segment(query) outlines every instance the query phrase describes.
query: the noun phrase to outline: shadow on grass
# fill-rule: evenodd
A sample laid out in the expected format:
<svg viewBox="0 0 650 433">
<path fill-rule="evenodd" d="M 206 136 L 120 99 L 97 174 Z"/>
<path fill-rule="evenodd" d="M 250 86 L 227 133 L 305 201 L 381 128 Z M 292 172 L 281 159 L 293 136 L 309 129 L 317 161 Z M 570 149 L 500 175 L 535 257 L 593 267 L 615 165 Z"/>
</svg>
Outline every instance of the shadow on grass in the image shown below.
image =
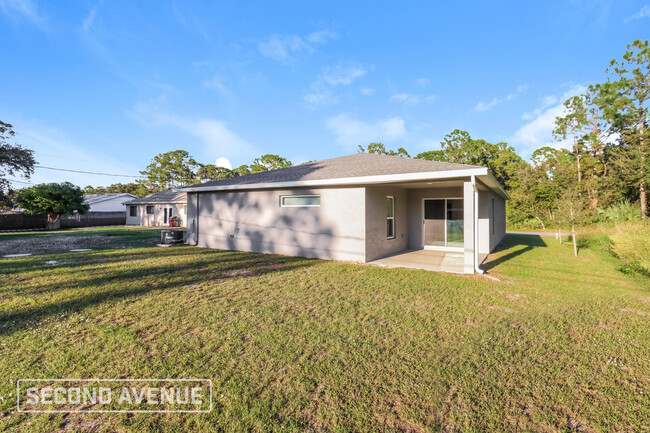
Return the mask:
<svg viewBox="0 0 650 433">
<path fill-rule="evenodd" d="M 54 252 L 20 258 L 15 258 L 0 260 L 0 273 L 4 275 L 18 274 L 44 270 L 72 268 L 76 267 L 102 265 L 129 260 L 138 260 L 172 256 L 177 257 L 198 255 L 196 249 L 192 247 L 173 247 L 163 248 L 152 246 L 140 246 L 131 248 L 96 248 L 86 252 Z M 205 250 L 204 255 L 217 254 L 222 255 L 229 252 L 214 250 Z M 55 266 L 46 263 L 55 259 L 59 264 Z M 232 251 L 233 255 L 238 253 Z"/>
<path fill-rule="evenodd" d="M 184 286 L 232 278 L 258 277 L 266 274 L 290 272 L 313 264 L 314 260 L 281 256 L 209 250 L 205 252 L 207 256 L 197 255 L 204 252 L 192 249 L 193 254 L 199 258 L 182 264 L 173 261 L 173 255 L 168 264 L 128 269 L 97 278 L 90 277 L 78 279 L 75 284 L 62 287 L 63 283 L 54 283 L 46 285 L 40 285 L 32 290 L 36 295 L 59 290 L 83 290 L 84 295 L 71 299 L 46 304 L 41 306 L 0 314 L 0 335 L 8 335 L 33 325 L 45 319 L 64 313 L 75 313 L 103 303 L 141 296 L 153 291 L 182 288 Z M 120 254 L 122 261 L 129 262 L 132 254 Z M 155 282 L 150 281 L 153 276 L 158 277 Z M 247 273 L 229 272 L 247 270 Z M 108 290 L 101 290 L 105 286 L 112 288 Z M 206 267 L 213 272 L 206 272 Z"/>
<path fill-rule="evenodd" d="M 490 254 L 498 254 L 504 252 L 508 252 L 493 259 L 488 262 L 484 263 L 483 267 L 486 271 L 494 268 L 505 262 L 530 251 L 536 248 L 543 248 L 547 246 L 539 235 L 508 234 L 495 250 Z"/>
</svg>

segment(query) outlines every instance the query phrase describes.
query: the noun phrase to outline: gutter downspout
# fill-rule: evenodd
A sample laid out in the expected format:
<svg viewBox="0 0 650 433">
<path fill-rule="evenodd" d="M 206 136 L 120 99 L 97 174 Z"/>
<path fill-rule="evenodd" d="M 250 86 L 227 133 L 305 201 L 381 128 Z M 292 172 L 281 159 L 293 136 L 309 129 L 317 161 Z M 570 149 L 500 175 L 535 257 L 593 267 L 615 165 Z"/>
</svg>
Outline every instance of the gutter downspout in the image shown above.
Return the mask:
<svg viewBox="0 0 650 433">
<path fill-rule="evenodd" d="M 195 223 L 194 228 L 196 232 L 195 235 L 195 239 L 194 246 L 198 246 L 199 236 L 199 225 L 200 203 L 200 193 L 196 193 L 196 206 Z"/>
<path fill-rule="evenodd" d="M 195 234 L 194 235 L 194 240 L 191 246 L 198 246 L 198 238 L 199 234 L 198 229 L 199 202 L 199 194 L 198 192 L 196 195 L 196 209 L 195 216 L 192 220 L 191 230 L 188 229 L 184 241 L 189 245 L 188 241 L 191 233 Z M 189 205 L 189 199 L 188 202 Z"/>
<path fill-rule="evenodd" d="M 478 229 L 479 225 L 478 222 L 478 211 L 479 197 L 478 188 L 475 175 L 471 175 L 471 182 L 473 189 L 474 203 L 473 210 L 474 216 L 473 214 L 474 231 L 473 229 L 474 253 L 474 270 L 479 274 L 484 274 L 483 270 L 479 268 L 479 253 L 478 248 L 479 244 Z"/>
</svg>

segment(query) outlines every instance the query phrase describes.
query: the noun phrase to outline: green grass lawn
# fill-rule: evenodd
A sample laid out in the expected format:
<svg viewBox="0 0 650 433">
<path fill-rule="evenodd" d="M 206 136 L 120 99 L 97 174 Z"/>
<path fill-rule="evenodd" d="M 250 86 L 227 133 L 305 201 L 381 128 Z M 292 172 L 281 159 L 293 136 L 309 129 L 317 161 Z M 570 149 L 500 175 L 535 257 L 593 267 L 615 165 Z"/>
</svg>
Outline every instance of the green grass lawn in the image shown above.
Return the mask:
<svg viewBox="0 0 650 433">
<path fill-rule="evenodd" d="M 0 428 L 15 431 L 304 431 L 327 432 L 365 431 L 524 432 L 647 432 L 650 420 L 650 279 L 620 273 L 618 261 L 603 252 L 583 248 L 579 259 L 572 259 L 572 246 L 551 239 L 512 235 L 491 259 L 489 274 L 501 281 L 479 276 L 461 276 L 406 269 L 391 269 L 334 262 L 183 247 L 161 248 L 147 246 L 159 235 L 156 230 L 139 240 L 146 246 L 75 253 L 63 252 L 0 261 Z M 15 411 L 15 381 L 21 378 L 209 378 L 214 384 L 214 410 L 208 414 L 20 414 Z"/>
</svg>

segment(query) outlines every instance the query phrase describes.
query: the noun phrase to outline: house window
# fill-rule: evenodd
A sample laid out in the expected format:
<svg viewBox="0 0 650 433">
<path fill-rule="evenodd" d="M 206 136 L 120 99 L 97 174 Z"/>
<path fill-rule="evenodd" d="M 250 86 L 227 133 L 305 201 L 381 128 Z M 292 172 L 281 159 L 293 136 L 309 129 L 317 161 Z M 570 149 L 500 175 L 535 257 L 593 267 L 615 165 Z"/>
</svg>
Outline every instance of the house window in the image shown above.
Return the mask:
<svg viewBox="0 0 650 433">
<path fill-rule="evenodd" d="M 395 201 L 393 196 L 387 196 L 386 207 L 387 229 L 387 239 L 391 239 L 395 238 L 395 224 L 394 211 L 394 207 Z"/>
<path fill-rule="evenodd" d="M 281 196 L 281 207 L 319 207 L 321 203 L 320 195 L 294 195 L 290 196 Z"/>
<path fill-rule="evenodd" d="M 154 213 L 154 206 L 146 206 L 146 213 L 149 215 L 153 215 Z"/>
<path fill-rule="evenodd" d="M 135 206 L 129 206 L 129 214 L 132 218 L 133 217 L 137 216 L 137 207 Z"/>
</svg>

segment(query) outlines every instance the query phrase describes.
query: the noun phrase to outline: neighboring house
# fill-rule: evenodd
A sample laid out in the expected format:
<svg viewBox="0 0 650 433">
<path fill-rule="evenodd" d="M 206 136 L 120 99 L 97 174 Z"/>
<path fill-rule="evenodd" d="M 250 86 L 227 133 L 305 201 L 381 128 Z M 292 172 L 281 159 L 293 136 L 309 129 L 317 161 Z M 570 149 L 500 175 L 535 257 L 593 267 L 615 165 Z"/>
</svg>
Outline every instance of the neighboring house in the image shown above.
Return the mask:
<svg viewBox="0 0 650 433">
<path fill-rule="evenodd" d="M 138 197 L 128 193 L 108 193 L 106 194 L 88 194 L 84 196 L 84 202 L 90 206 L 89 212 L 126 212 L 126 208 L 124 202 Z"/>
<path fill-rule="evenodd" d="M 186 192 L 175 189 L 170 189 L 132 200 L 123 203 L 128 207 L 127 211 L 126 224 L 131 225 L 154 226 L 168 226 L 170 217 L 176 216 L 180 218 L 179 225 L 185 226 L 187 212 L 187 196 Z"/>
<path fill-rule="evenodd" d="M 448 268 L 457 272 L 473 273 L 488 253 L 493 250 L 505 235 L 505 201 L 508 195 L 486 167 L 419 160 L 393 156 L 360 153 L 352 155 L 186 187 L 188 208 L 188 244 L 206 247 L 318 258 L 368 262 L 412 250 L 438 251 L 442 261 L 447 253 L 458 263 Z"/>
</svg>

